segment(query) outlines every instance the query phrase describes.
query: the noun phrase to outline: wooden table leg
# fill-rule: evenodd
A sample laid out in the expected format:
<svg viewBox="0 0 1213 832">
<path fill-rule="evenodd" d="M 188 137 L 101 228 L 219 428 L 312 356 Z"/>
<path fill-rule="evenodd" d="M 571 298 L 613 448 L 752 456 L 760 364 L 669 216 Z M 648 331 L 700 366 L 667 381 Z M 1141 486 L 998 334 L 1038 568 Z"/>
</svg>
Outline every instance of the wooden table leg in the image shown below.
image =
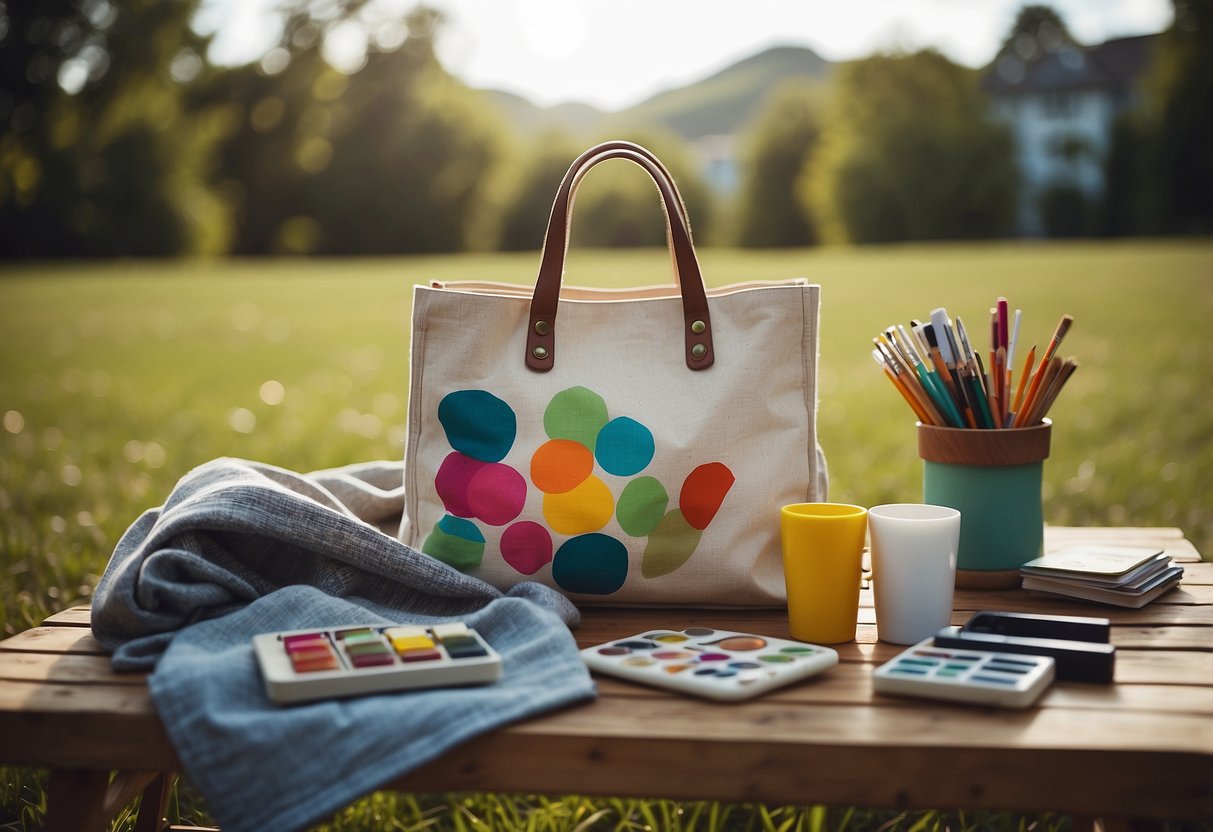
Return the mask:
<svg viewBox="0 0 1213 832">
<path fill-rule="evenodd" d="M 144 789 L 136 822 L 134 828 L 134 832 L 162 832 L 167 826 L 167 806 L 175 777 L 172 773 L 161 773 Z"/>
<path fill-rule="evenodd" d="M 109 782 L 109 773 L 105 771 L 78 769 L 56 769 L 51 772 L 47 793 L 47 812 L 45 832 L 104 832 L 109 826 L 105 805 Z"/>
</svg>

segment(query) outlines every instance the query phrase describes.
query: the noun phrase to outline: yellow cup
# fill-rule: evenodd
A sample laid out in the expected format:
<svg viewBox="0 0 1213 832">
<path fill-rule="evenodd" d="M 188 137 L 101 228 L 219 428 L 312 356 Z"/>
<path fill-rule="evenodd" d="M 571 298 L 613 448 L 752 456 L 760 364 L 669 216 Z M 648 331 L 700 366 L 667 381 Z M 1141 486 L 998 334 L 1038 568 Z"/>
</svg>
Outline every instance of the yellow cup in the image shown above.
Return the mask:
<svg viewBox="0 0 1213 832">
<path fill-rule="evenodd" d="M 799 503 L 781 508 L 781 536 L 790 630 L 792 637 L 798 640 L 822 644 L 842 643 L 855 639 L 867 516 L 867 510 L 859 506 L 836 503 Z"/>
</svg>

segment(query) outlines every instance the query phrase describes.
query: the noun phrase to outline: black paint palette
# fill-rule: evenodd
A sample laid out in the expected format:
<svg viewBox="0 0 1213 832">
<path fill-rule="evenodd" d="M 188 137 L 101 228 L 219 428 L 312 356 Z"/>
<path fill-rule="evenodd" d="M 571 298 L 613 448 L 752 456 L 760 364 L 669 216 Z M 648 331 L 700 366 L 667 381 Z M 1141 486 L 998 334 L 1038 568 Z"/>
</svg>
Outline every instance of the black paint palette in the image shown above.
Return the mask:
<svg viewBox="0 0 1213 832">
<path fill-rule="evenodd" d="M 270 700 L 281 704 L 421 688 L 482 684 L 495 681 L 501 674 L 501 657 L 472 629 L 460 622 L 431 625 L 360 626 L 260 634 L 252 640 Z"/>
<path fill-rule="evenodd" d="M 723 701 L 745 700 L 824 671 L 838 664 L 838 653 L 829 647 L 749 633 L 693 627 L 683 630 L 651 630 L 581 650 L 582 661 L 592 670 L 632 681 L 670 689 L 683 693 Z"/>
</svg>

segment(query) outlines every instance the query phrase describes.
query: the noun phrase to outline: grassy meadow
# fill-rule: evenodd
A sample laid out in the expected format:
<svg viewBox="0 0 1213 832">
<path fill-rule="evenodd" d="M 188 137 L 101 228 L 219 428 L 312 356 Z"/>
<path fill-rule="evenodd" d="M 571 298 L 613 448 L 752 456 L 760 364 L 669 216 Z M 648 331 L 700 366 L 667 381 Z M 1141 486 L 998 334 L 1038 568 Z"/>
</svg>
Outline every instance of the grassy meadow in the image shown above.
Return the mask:
<svg viewBox="0 0 1213 832">
<path fill-rule="evenodd" d="M 537 255 L 483 255 L 372 260 L 299 260 L 3 265 L 0 280 L 0 626 L 8 636 L 69 605 L 86 603 L 116 541 L 143 509 L 158 504 L 188 469 L 216 456 L 250 457 L 301 471 L 402 454 L 408 379 L 407 358 L 411 285 L 435 279 L 533 281 Z M 1020 356 L 1034 342 L 1043 349 L 1062 313 L 1076 318 L 1060 353 L 1077 357 L 1081 365 L 1054 408 L 1053 453 L 1045 465 L 1045 518 L 1054 524 L 1178 526 L 1208 556 L 1213 554 L 1213 516 L 1208 483 L 1213 482 L 1213 342 L 1204 331 L 1213 317 L 1213 241 L 1117 242 L 927 245 L 760 252 L 706 249 L 699 254 L 709 283 L 804 276 L 823 285 L 819 430 L 830 468 L 831 499 L 868 505 L 922 498 L 912 413 L 870 358 L 871 338 L 891 323 L 907 323 L 945 305 L 984 345 L 988 310 L 1000 294 L 1023 311 Z M 658 251 L 572 251 L 567 281 L 587 285 L 636 285 L 668 281 L 668 259 Z M 627 815 L 601 804 L 553 802 L 560 829 L 611 819 L 609 828 L 643 828 L 645 812 L 685 812 L 658 802 L 641 803 Z M 405 828 L 473 826 L 476 813 L 506 812 L 506 802 L 481 802 L 472 809 L 420 807 Z M 839 828 L 823 815 L 776 816 L 758 809 L 743 815 L 753 828 L 782 828 L 787 816 L 800 828 Z M 5 770 L 0 825 L 37 800 Z M 367 803 L 360 811 L 366 818 L 397 809 Z M 908 830 L 924 817 L 886 815 Z M 356 818 L 326 828 L 373 829 Z M 747 828 L 736 818 L 714 828 Z"/>
</svg>

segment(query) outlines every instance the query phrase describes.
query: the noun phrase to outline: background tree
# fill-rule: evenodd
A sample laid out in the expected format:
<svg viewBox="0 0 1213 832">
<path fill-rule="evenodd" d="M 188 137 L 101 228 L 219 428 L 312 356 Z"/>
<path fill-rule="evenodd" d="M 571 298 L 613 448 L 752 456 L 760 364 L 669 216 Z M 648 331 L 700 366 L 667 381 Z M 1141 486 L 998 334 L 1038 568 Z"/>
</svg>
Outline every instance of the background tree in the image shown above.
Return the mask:
<svg viewBox="0 0 1213 832">
<path fill-rule="evenodd" d="M 514 181 L 508 185 L 505 203 L 500 213 L 498 248 L 505 251 L 530 251 L 539 249 L 542 245 L 551 206 L 559 184 L 573 159 L 584 149 L 578 141 L 560 131 L 551 131 L 538 135 L 519 155 L 516 165 L 521 171 Z"/>
<path fill-rule="evenodd" d="M 906 56 L 878 56 L 842 66 L 837 73 L 833 100 L 820 145 L 801 180 L 801 194 L 817 217 L 823 238 L 836 241 L 868 242 L 992 237 L 1009 233 L 1013 220 L 1016 180 L 1011 139 L 1007 131 L 989 118 L 974 72 L 957 65 L 930 49 Z"/>
<path fill-rule="evenodd" d="M 1213 66 L 1213 5 L 1205 0 L 1174 0 L 1175 15 L 1171 27 L 1159 36 L 1151 67 L 1141 87 L 1141 108 L 1121 119 L 1108 165 L 1109 188 L 1108 223 L 1112 232 L 1161 233 L 1210 233 L 1213 229 L 1213 134 Z"/>
<path fill-rule="evenodd" d="M 216 125 L 210 115 L 187 112 L 181 90 L 200 72 L 202 40 L 186 25 L 193 7 L 188 3 L 146 3 L 114 5 L 104 0 L 54 3 L 9 3 L 0 5 L 0 253 L 10 256 L 152 255 L 221 250 L 227 241 L 222 205 L 204 184 Z"/>
<path fill-rule="evenodd" d="M 820 92 L 801 81 L 794 81 L 777 89 L 745 138 L 742 185 L 737 208 L 738 244 L 743 247 L 789 247 L 811 245 L 818 241 L 816 231 L 806 203 L 797 194 L 797 180 L 817 145 L 820 130 L 818 120 Z"/>
<path fill-rule="evenodd" d="M 480 189 L 497 157 L 499 126 L 488 120 L 475 95 L 447 75 L 434 56 L 433 41 L 441 19 L 423 6 L 403 20 L 364 0 L 283 0 L 274 8 L 281 21 L 280 41 L 256 64 L 220 70 L 204 60 L 209 38 L 191 28 L 200 1 L 114 4 L 107 0 L 72 0 L 54 4 L 0 4 L 0 253 L 11 256 L 158 255 L 189 253 L 373 253 L 462 250 L 478 211 Z M 335 40 L 347 45 L 344 55 L 334 48 Z"/>
<path fill-rule="evenodd" d="M 324 29 L 307 17 L 283 38 L 295 48 L 285 66 L 268 75 L 264 66 L 227 71 L 206 93 L 214 105 L 235 107 L 238 123 L 224 142 L 221 190 L 231 198 L 240 219 L 236 253 L 274 253 L 375 254 L 461 250 L 465 247 L 481 184 L 497 158 L 499 128 L 479 105 L 476 95 L 446 75 L 434 56 L 433 40 L 440 21 L 434 12 L 421 8 L 406 18 L 404 39 L 378 44 L 368 26 L 366 52 L 360 67 L 339 72 L 323 56 Z"/>
</svg>

